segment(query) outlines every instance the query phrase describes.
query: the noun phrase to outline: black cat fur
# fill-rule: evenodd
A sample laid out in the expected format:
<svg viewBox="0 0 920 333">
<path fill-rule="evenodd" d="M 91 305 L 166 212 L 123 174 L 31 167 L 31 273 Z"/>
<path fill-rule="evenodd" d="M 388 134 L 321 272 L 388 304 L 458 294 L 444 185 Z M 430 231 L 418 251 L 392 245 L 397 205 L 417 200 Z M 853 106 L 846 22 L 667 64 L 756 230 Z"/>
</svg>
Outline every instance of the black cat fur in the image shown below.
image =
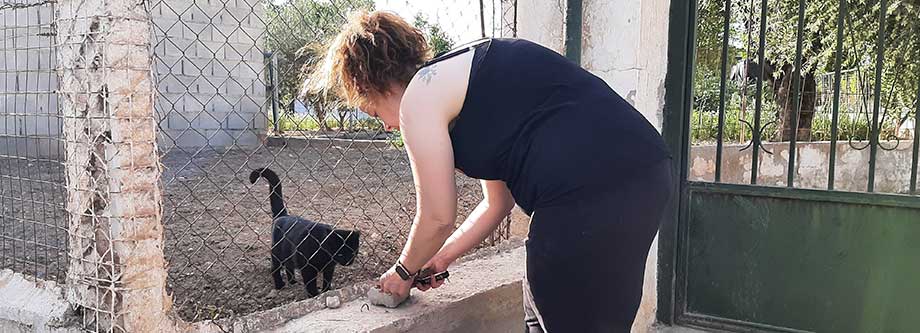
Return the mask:
<svg viewBox="0 0 920 333">
<path fill-rule="evenodd" d="M 282 289 L 285 283 L 281 275 L 282 265 L 291 284 L 296 283 L 294 270 L 300 270 L 309 297 L 313 297 L 321 293 L 316 284 L 319 272 L 323 273 L 323 292 L 331 288 L 336 264 L 347 266 L 353 263 L 359 247 L 360 231 L 336 229 L 332 226 L 289 215 L 285 206 L 279 177 L 275 172 L 267 168 L 252 170 L 249 181 L 254 184 L 260 177 L 268 180 L 270 192 L 269 196 L 273 220 L 271 257 L 272 273 L 275 289 Z"/>
</svg>

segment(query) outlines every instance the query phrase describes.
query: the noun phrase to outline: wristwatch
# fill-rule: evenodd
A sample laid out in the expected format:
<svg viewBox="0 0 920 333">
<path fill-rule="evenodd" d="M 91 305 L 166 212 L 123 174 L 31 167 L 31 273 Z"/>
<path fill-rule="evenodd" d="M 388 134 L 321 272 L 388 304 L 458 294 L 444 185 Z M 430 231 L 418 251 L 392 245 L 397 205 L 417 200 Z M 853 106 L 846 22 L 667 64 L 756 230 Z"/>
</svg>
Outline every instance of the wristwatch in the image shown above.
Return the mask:
<svg viewBox="0 0 920 333">
<path fill-rule="evenodd" d="M 409 271 L 405 268 L 401 262 L 397 261 L 397 262 L 394 267 L 394 269 L 398 275 L 399 275 L 402 280 L 407 281 L 414 278 L 418 273 L 419 272 L 413 273 L 409 273 Z"/>
</svg>

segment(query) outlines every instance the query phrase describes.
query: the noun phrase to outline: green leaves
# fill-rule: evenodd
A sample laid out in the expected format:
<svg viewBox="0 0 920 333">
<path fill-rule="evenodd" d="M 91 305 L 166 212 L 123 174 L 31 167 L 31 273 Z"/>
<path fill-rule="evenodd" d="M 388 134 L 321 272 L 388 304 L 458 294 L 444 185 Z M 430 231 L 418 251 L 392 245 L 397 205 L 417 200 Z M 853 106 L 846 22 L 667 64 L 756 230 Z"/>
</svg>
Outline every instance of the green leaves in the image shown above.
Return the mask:
<svg viewBox="0 0 920 333">
<path fill-rule="evenodd" d="M 803 73 L 825 74 L 834 72 L 836 67 L 838 19 L 841 13 L 845 14 L 840 69 L 855 71 L 860 84 L 866 87 L 874 87 L 877 53 L 879 49 L 879 30 L 880 16 L 885 19 L 884 40 L 884 60 L 882 76 L 882 111 L 890 114 L 888 118 L 902 118 L 911 112 L 915 112 L 920 78 L 920 0 L 888 0 L 886 13 L 881 12 L 881 0 L 804 0 L 805 16 L 803 35 Z M 705 107 L 707 112 L 713 112 L 711 91 L 718 91 L 719 80 L 706 79 L 720 76 L 721 55 L 726 0 L 697 0 L 699 4 L 697 54 L 695 85 L 697 107 Z M 764 51 L 767 61 L 779 68 L 784 64 L 793 64 L 795 59 L 799 0 L 768 0 L 765 35 L 766 47 Z M 729 66 L 736 62 L 736 57 L 756 60 L 760 38 L 761 6 L 762 0 L 731 0 Z M 853 94 L 874 95 L 873 89 L 853 91 Z M 769 90 L 769 83 L 765 83 L 765 89 Z M 846 5 L 842 13 L 841 4 Z"/>
<path fill-rule="evenodd" d="M 443 30 L 441 26 L 436 23 L 430 23 L 426 17 L 420 13 L 415 16 L 414 25 L 419 29 L 425 33 L 429 45 L 434 53 L 437 54 L 448 51 L 453 48 L 454 40 Z"/>
<path fill-rule="evenodd" d="M 265 2 L 266 24 L 266 33 L 264 39 L 264 50 L 273 51 L 278 60 L 281 105 L 289 105 L 294 99 L 299 91 L 305 77 L 305 72 L 321 59 L 324 46 L 336 35 L 345 23 L 350 12 L 361 9 L 373 10 L 374 5 L 372 0 L 280 0 Z"/>
</svg>

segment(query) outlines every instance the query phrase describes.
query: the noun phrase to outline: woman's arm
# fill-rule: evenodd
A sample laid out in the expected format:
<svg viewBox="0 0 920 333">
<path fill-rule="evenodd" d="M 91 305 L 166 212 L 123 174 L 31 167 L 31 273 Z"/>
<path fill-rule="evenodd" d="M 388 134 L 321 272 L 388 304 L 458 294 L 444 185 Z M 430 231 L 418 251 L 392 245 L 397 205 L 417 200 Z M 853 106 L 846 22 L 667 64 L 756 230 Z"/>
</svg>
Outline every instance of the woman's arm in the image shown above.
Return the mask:
<svg viewBox="0 0 920 333">
<path fill-rule="evenodd" d="M 427 68 L 425 75 L 416 77 L 410 82 L 403 95 L 400 106 L 399 122 L 412 170 L 415 184 L 417 205 L 416 214 L 406 243 L 401 254 L 399 261 L 410 274 L 418 272 L 438 251 L 453 231 L 457 215 L 457 197 L 455 179 L 454 158 L 448 125 L 457 115 L 462 107 L 469 75 L 472 53 L 455 57 Z M 414 281 L 401 279 L 392 267 L 377 282 L 383 292 L 406 296 Z"/>
<path fill-rule="evenodd" d="M 416 76 L 406 89 L 400 108 L 400 127 L 412 169 L 415 183 L 417 206 L 416 215 L 406 244 L 400 257 L 400 262 L 411 272 L 416 272 L 435 255 L 453 231 L 457 215 L 457 200 L 454 159 L 448 124 L 456 117 L 463 105 L 473 53 L 469 52 L 426 68 L 428 72 L 424 77 Z"/>
<path fill-rule="evenodd" d="M 445 244 L 436 255 L 436 260 L 448 265 L 464 254 L 478 245 L 488 237 L 511 211 L 515 205 L 514 200 L 504 181 L 481 181 L 484 198 L 463 223 L 448 239 Z"/>
<path fill-rule="evenodd" d="M 422 119 L 404 120 L 401 127 L 414 177 L 417 203 L 416 213 L 407 242 L 400 257 L 400 261 L 410 273 L 417 272 L 442 246 L 453 230 L 457 215 L 457 199 L 453 158 L 450 139 L 446 126 L 425 126 L 426 121 Z"/>
</svg>

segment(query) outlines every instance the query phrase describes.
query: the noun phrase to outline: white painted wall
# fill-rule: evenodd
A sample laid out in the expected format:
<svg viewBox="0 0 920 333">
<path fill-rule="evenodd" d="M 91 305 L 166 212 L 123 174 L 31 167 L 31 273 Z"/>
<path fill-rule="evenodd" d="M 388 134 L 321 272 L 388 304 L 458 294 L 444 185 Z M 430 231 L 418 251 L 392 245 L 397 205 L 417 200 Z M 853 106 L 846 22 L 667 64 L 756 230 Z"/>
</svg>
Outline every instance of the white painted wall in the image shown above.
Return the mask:
<svg viewBox="0 0 920 333">
<path fill-rule="evenodd" d="M 664 100 L 664 81 L 666 72 L 669 1 L 659 0 L 584 0 L 583 10 L 582 66 L 603 79 L 616 91 L 639 110 L 656 128 L 661 129 Z M 532 40 L 559 52 L 563 51 L 565 6 L 565 0 L 521 0 L 518 4 L 518 29 L 519 37 Z M 643 300 L 632 331 L 639 332 L 648 332 L 654 323 L 657 301 L 657 237 L 648 256 Z"/>
<path fill-rule="evenodd" d="M 518 0 L 518 6 L 517 25 L 519 38 L 523 38 L 535 42 L 559 52 L 563 52 L 565 5 L 565 0 Z"/>
</svg>

